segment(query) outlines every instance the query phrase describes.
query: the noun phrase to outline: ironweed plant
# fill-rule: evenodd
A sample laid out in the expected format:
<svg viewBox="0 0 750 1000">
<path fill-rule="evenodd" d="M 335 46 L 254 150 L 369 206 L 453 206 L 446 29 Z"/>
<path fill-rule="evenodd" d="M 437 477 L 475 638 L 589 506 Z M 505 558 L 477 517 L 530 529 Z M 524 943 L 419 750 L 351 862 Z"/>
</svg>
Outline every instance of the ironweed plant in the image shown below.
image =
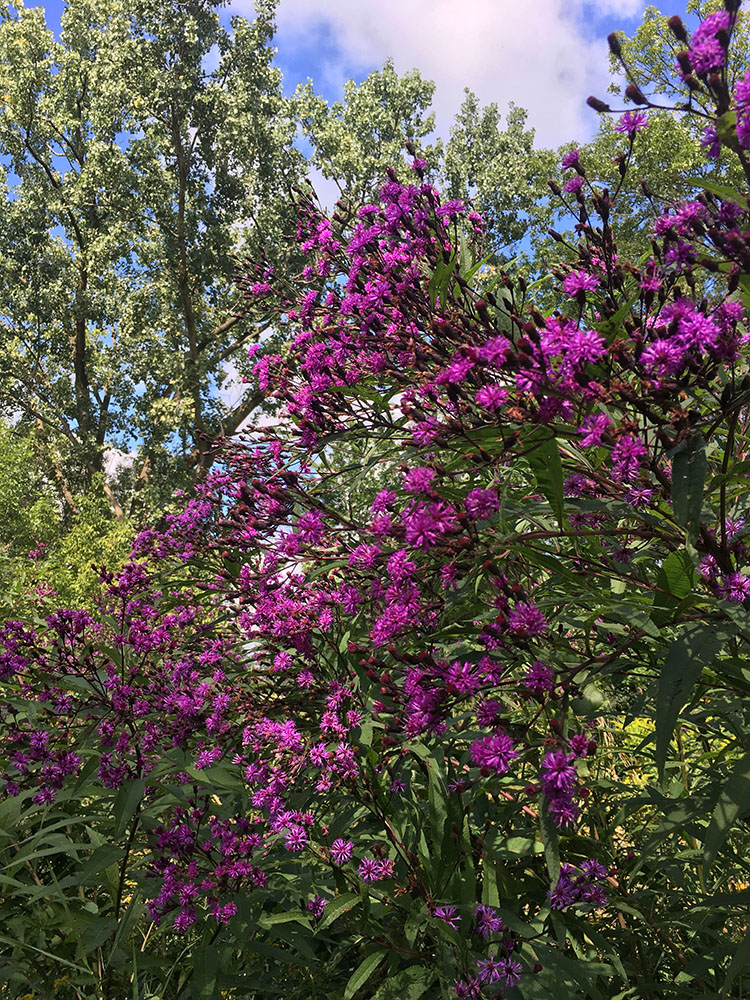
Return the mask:
<svg viewBox="0 0 750 1000">
<path fill-rule="evenodd" d="M 560 244 L 557 308 L 544 316 L 524 280 L 482 266 L 483 220 L 460 202 L 442 202 L 416 158 L 412 185 L 388 178 L 377 204 L 327 217 L 301 195 L 296 240 L 309 261 L 296 285 L 279 280 L 263 263 L 241 265 L 238 281 L 291 331 L 285 354 L 256 353 L 255 378 L 282 408 L 278 426 L 251 431 L 175 515 L 139 535 L 130 565 L 117 578 L 103 570 L 98 614 L 54 608 L 53 595 L 38 593 L 36 617 L 2 624 L 2 956 L 2 996 L 123 998 L 328 997 L 660 998 L 747 995 L 749 957 L 748 902 L 750 558 L 748 554 L 750 207 L 749 195 L 697 177 L 695 200 L 654 209 L 652 253 L 636 262 L 619 259 L 610 228 L 618 193 L 598 188 L 573 150 L 550 188 L 575 213 L 579 244 Z M 725 71 L 738 5 L 729 1 L 692 33 L 672 18 L 685 112 L 705 115 L 707 154 L 733 149 L 750 183 L 750 75 L 728 82 Z M 647 81 L 630 80 L 627 97 L 640 108 L 621 113 L 622 177 L 647 118 Z M 353 443 L 361 460 L 342 465 L 338 445 Z"/>
</svg>

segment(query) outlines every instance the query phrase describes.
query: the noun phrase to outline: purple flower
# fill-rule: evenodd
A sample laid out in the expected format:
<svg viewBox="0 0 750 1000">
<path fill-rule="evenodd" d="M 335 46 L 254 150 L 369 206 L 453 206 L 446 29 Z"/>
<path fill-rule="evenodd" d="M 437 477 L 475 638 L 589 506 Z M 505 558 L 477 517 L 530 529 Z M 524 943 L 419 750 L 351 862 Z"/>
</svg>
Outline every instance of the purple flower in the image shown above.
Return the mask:
<svg viewBox="0 0 750 1000">
<path fill-rule="evenodd" d="M 507 401 L 509 394 L 507 390 L 495 385 L 487 385 L 479 389 L 476 393 L 474 398 L 477 405 L 491 411 L 498 411 Z"/>
<path fill-rule="evenodd" d="M 582 437 L 581 443 L 583 447 L 593 447 L 600 446 L 603 442 L 603 437 L 613 424 L 609 416 L 603 413 L 597 413 L 593 414 L 589 414 L 584 420 L 578 432 Z"/>
<path fill-rule="evenodd" d="M 488 940 L 493 935 L 501 932 L 505 929 L 502 921 L 493 908 L 486 905 L 481 904 L 476 907 L 474 912 L 476 933 Z"/>
<path fill-rule="evenodd" d="M 575 757 L 562 750 L 548 752 L 542 760 L 541 771 L 541 779 L 545 791 L 549 790 L 553 792 L 562 791 L 570 792 L 576 784 L 577 776 L 575 765 Z"/>
<path fill-rule="evenodd" d="M 631 137 L 645 129 L 649 123 L 647 115 L 641 111 L 633 112 L 629 111 L 622 115 L 614 127 L 616 131 L 626 134 Z"/>
<path fill-rule="evenodd" d="M 470 751 L 471 759 L 477 766 L 495 771 L 499 775 L 505 774 L 509 770 L 512 760 L 518 756 L 518 752 L 515 748 L 512 738 L 503 733 L 499 732 L 478 739 L 472 743 Z"/>
<path fill-rule="evenodd" d="M 489 958 L 477 961 L 477 978 L 484 984 L 488 985 L 500 981 L 503 974 L 503 960 L 495 958 L 494 952 L 490 951 Z"/>
<path fill-rule="evenodd" d="M 519 636 L 529 637 L 544 634 L 547 630 L 547 622 L 541 611 L 532 602 L 518 602 L 513 608 L 508 617 L 508 625 L 511 632 Z"/>
<path fill-rule="evenodd" d="M 465 502 L 467 512 L 474 520 L 484 520 L 496 513 L 499 508 L 499 500 L 495 491 L 490 489 L 477 488 L 472 490 L 467 494 Z"/>
<path fill-rule="evenodd" d="M 457 525 L 455 515 L 449 505 L 443 502 L 436 502 L 428 505 L 421 503 L 414 506 L 404 518 L 406 541 L 413 546 L 425 549 L 433 547 L 442 535 L 452 530 Z"/>
<path fill-rule="evenodd" d="M 304 849 L 307 844 L 308 837 L 306 831 L 301 827 L 293 827 L 288 833 L 285 839 L 285 845 L 287 849 L 294 852 L 298 852 Z"/>
<path fill-rule="evenodd" d="M 457 912 L 455 907 L 450 905 L 434 907 L 432 915 L 437 918 L 443 921 L 453 928 L 458 930 L 458 925 L 461 920 L 461 916 Z"/>
<path fill-rule="evenodd" d="M 595 290 L 600 284 L 599 280 L 594 276 L 589 274 L 583 270 L 573 271 L 567 275 L 563 282 L 563 288 L 566 294 L 570 297 L 574 297 L 580 292 Z"/>
<path fill-rule="evenodd" d="M 579 175 L 575 175 L 567 180 L 563 187 L 563 191 L 568 194 L 575 193 L 581 189 L 585 184 L 585 178 Z"/>
<path fill-rule="evenodd" d="M 323 897 L 319 895 L 316 895 L 306 902 L 306 909 L 316 917 L 320 917 L 324 911 L 328 901 Z"/>
<path fill-rule="evenodd" d="M 662 376 L 676 374 L 683 367 L 685 359 L 685 349 L 673 339 L 669 340 L 663 339 L 657 339 L 646 347 L 641 356 L 640 362 L 646 372 Z"/>
<path fill-rule="evenodd" d="M 516 986 L 520 981 L 522 969 L 522 965 L 510 955 L 500 961 L 501 971 L 501 978 L 505 986 L 510 987 Z"/>
<path fill-rule="evenodd" d="M 379 862 L 374 858 L 367 858 L 360 862 L 358 869 L 358 873 L 361 879 L 366 882 L 372 882 L 376 881 L 380 878 L 379 871 Z"/>
<path fill-rule="evenodd" d="M 625 435 L 614 445 L 611 452 L 612 472 L 613 478 L 622 482 L 630 482 L 637 477 L 643 460 L 649 452 L 641 440 L 632 435 Z"/>
<path fill-rule="evenodd" d="M 435 471 L 425 467 L 416 467 L 411 469 L 404 475 L 403 484 L 405 491 L 413 493 L 427 493 L 431 490 L 433 481 L 436 477 L 437 473 Z"/>
<path fill-rule="evenodd" d="M 719 595 L 728 601 L 735 603 L 742 603 L 750 597 L 750 577 L 738 572 L 726 574 L 719 586 L 718 591 Z"/>
<path fill-rule="evenodd" d="M 533 694 L 539 697 L 551 691 L 554 686 L 554 673 L 548 666 L 537 660 L 532 665 L 521 678 L 521 684 Z"/>
<path fill-rule="evenodd" d="M 363 881 L 369 882 L 373 882 L 392 877 L 394 870 L 394 863 L 391 859 L 378 860 L 374 858 L 363 859 L 358 868 L 358 873 Z"/>
<path fill-rule="evenodd" d="M 566 153 L 561 160 L 561 165 L 563 169 L 569 169 L 578 165 L 579 163 L 579 150 L 576 148 Z"/>
</svg>

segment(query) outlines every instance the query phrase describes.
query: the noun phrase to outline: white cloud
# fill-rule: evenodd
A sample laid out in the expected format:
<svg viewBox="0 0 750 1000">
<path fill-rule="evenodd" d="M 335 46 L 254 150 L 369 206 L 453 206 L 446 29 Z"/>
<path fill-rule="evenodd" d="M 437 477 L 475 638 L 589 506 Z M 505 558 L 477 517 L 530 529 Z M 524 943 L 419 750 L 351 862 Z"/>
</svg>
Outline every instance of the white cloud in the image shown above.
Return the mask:
<svg viewBox="0 0 750 1000">
<path fill-rule="evenodd" d="M 589 93 L 605 98 L 609 79 L 607 44 L 603 37 L 592 38 L 593 28 L 604 23 L 603 15 L 610 15 L 611 24 L 604 32 L 622 27 L 622 19 L 640 15 L 646 2 L 639 0 L 534 0 L 534 4 L 503 0 L 422 0 L 280 0 L 277 17 L 279 29 L 277 41 L 281 52 L 323 32 L 336 44 L 336 58 L 320 68 L 329 80 L 340 74 L 340 82 L 358 71 L 363 74 L 392 57 L 399 73 L 415 68 L 438 85 L 434 101 L 439 133 L 446 136 L 452 119 L 462 102 L 464 86 L 473 89 L 484 104 L 495 100 L 503 111 L 511 100 L 529 111 L 529 124 L 536 128 L 538 145 L 547 146 L 589 137 L 595 128 L 595 114 L 585 106 Z M 251 15 L 250 0 L 234 0 L 233 9 Z"/>
</svg>

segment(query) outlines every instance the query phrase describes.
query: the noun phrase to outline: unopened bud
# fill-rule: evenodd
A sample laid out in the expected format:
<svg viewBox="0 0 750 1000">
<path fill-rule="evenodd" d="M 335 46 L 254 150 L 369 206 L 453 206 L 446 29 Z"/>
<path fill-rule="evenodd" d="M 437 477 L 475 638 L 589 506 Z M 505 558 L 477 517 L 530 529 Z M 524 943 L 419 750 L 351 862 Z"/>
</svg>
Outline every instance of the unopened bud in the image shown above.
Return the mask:
<svg viewBox="0 0 750 1000">
<path fill-rule="evenodd" d="M 608 104 L 594 96 L 589 96 L 586 101 L 587 105 L 597 112 L 599 113 L 612 111 Z"/>
<path fill-rule="evenodd" d="M 689 51 L 683 50 L 677 54 L 677 61 L 681 69 L 684 74 L 690 74 L 693 68 L 691 63 Z"/>
<path fill-rule="evenodd" d="M 616 32 L 613 32 L 608 35 L 607 39 L 610 51 L 616 58 L 622 58 L 622 52 L 620 38 Z"/>
<path fill-rule="evenodd" d="M 562 192 L 560 186 L 554 180 L 550 179 L 547 182 L 552 192 L 556 196 L 560 196 Z"/>
<path fill-rule="evenodd" d="M 649 102 L 640 89 L 636 84 L 631 83 L 626 87 L 625 96 L 634 103 L 640 105 L 647 105 Z"/>
<path fill-rule="evenodd" d="M 679 15 L 674 15 L 668 19 L 667 23 L 674 36 L 681 42 L 686 45 L 689 44 L 689 37 L 686 28 Z"/>
</svg>

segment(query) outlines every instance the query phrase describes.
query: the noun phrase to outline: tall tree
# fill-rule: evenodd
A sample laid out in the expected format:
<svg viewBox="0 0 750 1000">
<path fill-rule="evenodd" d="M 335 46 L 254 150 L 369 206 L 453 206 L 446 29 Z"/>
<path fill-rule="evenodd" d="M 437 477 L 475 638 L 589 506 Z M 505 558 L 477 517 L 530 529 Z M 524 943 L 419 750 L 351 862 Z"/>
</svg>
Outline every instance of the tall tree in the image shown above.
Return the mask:
<svg viewBox="0 0 750 1000">
<path fill-rule="evenodd" d="M 59 42 L 45 25 L 43 8 L 24 8 L 21 0 L 0 0 L 0 153 L 5 164 L 0 293 L 0 401 L 7 412 L 21 412 L 37 424 L 67 503 L 101 471 L 106 446 L 139 447 L 138 481 L 168 464 L 194 469 L 206 465 L 207 444 L 218 432 L 233 433 L 257 402 L 247 396 L 228 407 L 218 390 L 231 363 L 240 368 L 258 325 L 242 309 L 232 284 L 232 252 L 240 243 L 263 249 L 270 266 L 284 247 L 279 235 L 288 220 L 289 187 L 301 176 L 302 156 L 292 146 L 295 125 L 286 112 L 279 71 L 273 64 L 274 0 L 259 0 L 255 22 L 233 17 L 231 32 L 222 27 L 218 12 L 224 1 L 69 0 L 62 17 Z M 122 507 L 108 486 L 114 511 L 122 516 Z"/>
</svg>

